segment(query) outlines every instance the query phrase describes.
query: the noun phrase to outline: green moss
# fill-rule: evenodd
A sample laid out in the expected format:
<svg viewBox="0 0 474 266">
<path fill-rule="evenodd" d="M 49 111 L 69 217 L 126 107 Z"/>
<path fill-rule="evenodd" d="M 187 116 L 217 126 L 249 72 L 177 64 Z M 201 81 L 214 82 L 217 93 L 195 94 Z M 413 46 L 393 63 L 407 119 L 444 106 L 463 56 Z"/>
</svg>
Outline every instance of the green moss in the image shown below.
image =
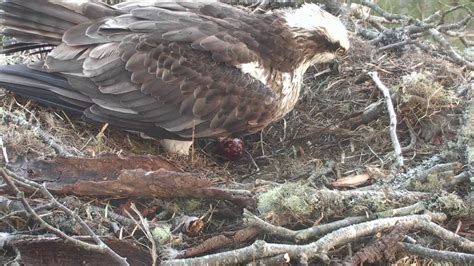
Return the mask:
<svg viewBox="0 0 474 266">
<path fill-rule="evenodd" d="M 154 228 L 152 231 L 152 235 L 154 239 L 158 244 L 162 245 L 171 240 L 172 235 L 171 233 L 170 226 L 168 225 L 162 225 L 164 226 Z"/>
<path fill-rule="evenodd" d="M 465 204 L 462 198 L 454 194 L 450 193 L 451 194 L 446 194 L 441 196 L 437 199 L 435 208 L 451 216 L 457 217 L 461 217 L 465 216 L 469 214 L 469 209 Z"/>
<path fill-rule="evenodd" d="M 314 209 L 312 205 L 310 204 L 311 200 L 310 188 L 306 185 L 301 183 L 288 183 L 272 189 L 260 195 L 258 201 L 258 208 L 260 212 L 264 214 L 272 212 L 277 213 L 290 212 L 294 215 L 299 216 L 310 216 Z"/>
<path fill-rule="evenodd" d="M 415 190 L 419 191 L 430 192 L 437 191 L 441 191 L 446 183 L 446 182 L 443 177 L 438 175 L 440 174 L 436 173 L 432 174 L 427 177 L 426 181 L 422 182 L 418 181 L 415 181 L 413 185 L 415 189 Z"/>
</svg>

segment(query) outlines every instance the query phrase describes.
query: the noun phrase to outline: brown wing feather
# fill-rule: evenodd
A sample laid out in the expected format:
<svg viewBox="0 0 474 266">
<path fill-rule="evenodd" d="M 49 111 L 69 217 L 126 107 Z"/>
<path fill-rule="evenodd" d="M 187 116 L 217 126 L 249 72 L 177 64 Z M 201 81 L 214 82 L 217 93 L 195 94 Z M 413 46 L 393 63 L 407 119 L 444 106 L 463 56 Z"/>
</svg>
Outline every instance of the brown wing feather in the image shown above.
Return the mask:
<svg viewBox="0 0 474 266">
<path fill-rule="evenodd" d="M 71 76 L 67 73 L 62 73 L 74 88 L 91 98 L 94 104 L 83 113 L 87 119 L 99 122 L 107 122 L 119 127 L 145 132 L 153 137 L 198 138 L 245 134 L 259 130 L 272 121 L 272 113 L 278 106 L 278 96 L 261 82 L 242 72 L 235 66 L 251 62 L 266 64 L 271 59 L 257 55 L 265 48 L 260 46 L 256 36 L 268 30 L 268 24 L 253 22 L 250 15 L 232 7 L 191 3 L 157 3 L 152 6 L 142 7 L 138 4 L 122 6 L 121 13 L 127 10 L 128 14 L 83 23 L 66 31 L 63 37 L 64 43 L 55 50 L 46 61 L 49 71 L 58 71 L 67 63 L 82 63 L 82 73 L 78 72 Z"/>
</svg>

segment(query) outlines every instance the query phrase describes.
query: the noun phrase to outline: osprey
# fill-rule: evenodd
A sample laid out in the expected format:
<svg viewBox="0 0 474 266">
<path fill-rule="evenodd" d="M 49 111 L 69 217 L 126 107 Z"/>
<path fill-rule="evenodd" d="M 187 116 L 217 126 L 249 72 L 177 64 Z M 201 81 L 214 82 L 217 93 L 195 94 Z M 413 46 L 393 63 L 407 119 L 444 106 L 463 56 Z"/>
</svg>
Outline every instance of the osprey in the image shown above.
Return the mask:
<svg viewBox="0 0 474 266">
<path fill-rule="evenodd" d="M 163 140 L 166 149 L 180 153 L 188 153 L 192 139 L 247 135 L 260 130 L 272 122 L 281 118 L 294 107 L 298 98 L 304 73 L 311 65 L 331 60 L 350 49 L 347 32 L 340 20 L 313 4 L 306 4 L 295 10 L 270 11 L 266 13 L 254 13 L 221 3 L 197 2 L 131 1 L 112 6 L 90 1 L 56 0 L 1 0 L 0 4 L 3 35 L 14 38 L 15 42 L 4 45 L 3 54 L 40 48 L 48 52 L 44 61 L 28 65 L 0 66 L 0 86 L 48 105 L 62 108 L 81 115 L 86 121 L 109 124 L 125 130 L 143 133 L 148 136 Z"/>
</svg>

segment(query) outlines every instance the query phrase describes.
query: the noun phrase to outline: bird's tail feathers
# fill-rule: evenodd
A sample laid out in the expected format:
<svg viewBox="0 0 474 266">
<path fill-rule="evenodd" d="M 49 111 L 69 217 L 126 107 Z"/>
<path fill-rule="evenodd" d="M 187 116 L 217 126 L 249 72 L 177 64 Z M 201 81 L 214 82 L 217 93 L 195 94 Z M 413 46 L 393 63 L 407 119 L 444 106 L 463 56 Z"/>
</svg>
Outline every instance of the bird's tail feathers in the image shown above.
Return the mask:
<svg viewBox="0 0 474 266">
<path fill-rule="evenodd" d="M 72 89 L 66 79 L 60 76 L 54 74 L 36 70 L 24 65 L 9 65 L 7 66 L 0 66 L 0 88 L 4 88 L 17 94 L 37 101 L 52 107 L 62 108 L 69 112 L 81 115 L 84 110 L 92 105 L 90 98 Z"/>
<path fill-rule="evenodd" d="M 18 45 L 13 49 L 7 45 L 3 47 L 3 53 L 9 53 L 18 51 L 31 50 L 32 44 L 50 45 L 57 45 L 61 43 L 62 37 L 66 30 L 74 26 L 87 21 L 117 14 L 119 11 L 107 5 L 98 2 L 65 0 L 0 0 L 0 26 L 2 30 L 1 34 L 16 39 Z"/>
</svg>

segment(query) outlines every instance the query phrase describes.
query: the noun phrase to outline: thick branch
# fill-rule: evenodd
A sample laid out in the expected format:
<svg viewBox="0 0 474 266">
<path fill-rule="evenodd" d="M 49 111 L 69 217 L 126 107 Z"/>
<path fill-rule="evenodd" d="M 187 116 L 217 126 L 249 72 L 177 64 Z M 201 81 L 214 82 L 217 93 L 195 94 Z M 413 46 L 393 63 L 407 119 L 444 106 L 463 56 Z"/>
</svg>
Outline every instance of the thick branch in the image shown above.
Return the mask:
<svg viewBox="0 0 474 266">
<path fill-rule="evenodd" d="M 423 203 L 420 202 L 413 205 L 392 210 L 385 211 L 366 216 L 349 217 L 342 220 L 315 226 L 305 229 L 295 231 L 279 226 L 273 225 L 263 220 L 244 209 L 244 217 L 248 226 L 256 226 L 263 230 L 269 234 L 299 242 L 303 242 L 318 236 L 324 235 L 344 227 L 380 218 L 385 218 L 399 216 L 404 216 L 417 213 L 424 210 L 425 208 Z"/>
<path fill-rule="evenodd" d="M 444 220 L 447 216 L 440 214 L 434 214 L 430 215 L 426 214 L 424 215 L 418 215 L 380 219 L 351 226 L 340 229 L 329 234 L 312 243 L 304 245 L 271 244 L 263 241 L 256 241 L 253 245 L 243 248 L 221 253 L 195 258 L 163 261 L 162 265 L 172 265 L 176 266 L 183 265 L 211 265 L 218 264 L 222 265 L 229 264 L 236 264 L 287 253 L 291 258 L 298 258 L 305 256 L 309 259 L 314 259 L 319 258 L 325 260 L 327 259 L 327 252 L 333 248 L 360 238 L 397 226 L 409 228 L 416 228 L 421 221 L 428 223 L 431 219 L 436 220 Z"/>
</svg>

